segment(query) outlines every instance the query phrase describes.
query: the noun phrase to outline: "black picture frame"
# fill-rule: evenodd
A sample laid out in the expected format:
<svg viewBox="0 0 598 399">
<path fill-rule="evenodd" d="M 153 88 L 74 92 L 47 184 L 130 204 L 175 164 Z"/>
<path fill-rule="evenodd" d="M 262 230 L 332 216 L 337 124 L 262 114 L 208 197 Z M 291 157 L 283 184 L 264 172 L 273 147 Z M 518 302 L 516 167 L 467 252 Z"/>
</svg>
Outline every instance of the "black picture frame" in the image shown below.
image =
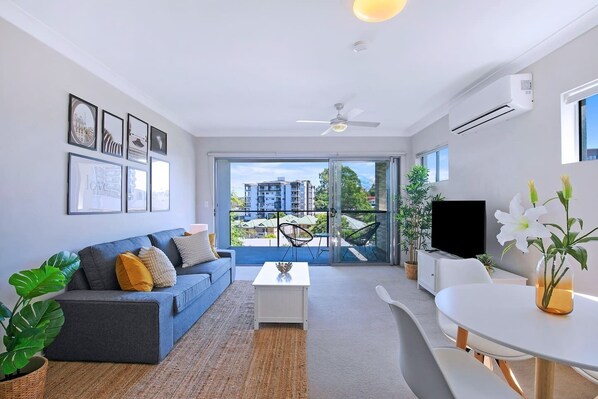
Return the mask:
<svg viewBox="0 0 598 399">
<path fill-rule="evenodd" d="M 141 169 L 135 167 L 127 166 L 126 193 L 127 194 L 126 201 L 126 213 L 134 213 L 147 212 L 148 210 L 149 188 L 149 175 L 147 170 Z M 138 184 L 140 179 L 144 184 Z"/>
<path fill-rule="evenodd" d="M 69 94 L 68 117 L 68 132 L 67 141 L 69 144 L 95 151 L 97 147 L 98 108 L 95 105 L 72 94 Z"/>
<path fill-rule="evenodd" d="M 68 153 L 67 201 L 67 215 L 107 214 L 122 213 L 122 200 L 123 182 L 122 165 L 74 153 Z"/>
<path fill-rule="evenodd" d="M 167 134 L 161 130 L 151 125 L 150 136 L 150 151 L 161 154 L 167 156 Z"/>
<path fill-rule="evenodd" d="M 102 135 L 101 152 L 105 154 L 121 158 L 123 157 L 124 141 L 124 120 L 121 118 L 103 109 L 102 114 Z"/>
<path fill-rule="evenodd" d="M 147 123 L 131 114 L 128 114 L 127 133 L 128 131 L 127 148 L 127 159 L 138 163 L 147 164 L 148 160 L 148 138 L 149 126 Z"/>
<path fill-rule="evenodd" d="M 150 208 L 151 212 L 155 212 L 170 211 L 170 163 L 167 161 L 153 157 L 150 157 Z"/>
</svg>

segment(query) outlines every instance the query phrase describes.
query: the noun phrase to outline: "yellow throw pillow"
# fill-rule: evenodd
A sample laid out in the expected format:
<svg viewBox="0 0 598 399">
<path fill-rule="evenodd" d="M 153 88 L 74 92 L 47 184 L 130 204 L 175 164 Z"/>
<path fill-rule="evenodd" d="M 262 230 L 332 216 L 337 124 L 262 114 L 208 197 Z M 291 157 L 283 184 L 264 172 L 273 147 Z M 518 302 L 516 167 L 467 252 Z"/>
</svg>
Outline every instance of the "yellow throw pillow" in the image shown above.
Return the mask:
<svg viewBox="0 0 598 399">
<path fill-rule="evenodd" d="M 220 258 L 220 257 L 216 249 L 215 244 L 216 237 L 215 233 L 210 233 L 209 236 L 209 240 L 212 251 L 214 254 L 216 258 Z"/>
<path fill-rule="evenodd" d="M 219 255 L 215 246 L 215 241 L 216 237 L 215 233 L 209 233 L 209 240 L 212 252 L 216 258 L 220 258 L 220 255 Z M 184 234 L 184 236 L 190 236 L 193 234 L 185 231 Z"/>
<path fill-rule="evenodd" d="M 116 273 L 119 284 L 122 290 L 127 291 L 142 291 L 147 292 L 152 291 L 154 284 L 153 279 L 149 271 L 139 257 L 130 252 L 125 252 L 125 253 L 118 255 L 116 263 Z"/>
</svg>

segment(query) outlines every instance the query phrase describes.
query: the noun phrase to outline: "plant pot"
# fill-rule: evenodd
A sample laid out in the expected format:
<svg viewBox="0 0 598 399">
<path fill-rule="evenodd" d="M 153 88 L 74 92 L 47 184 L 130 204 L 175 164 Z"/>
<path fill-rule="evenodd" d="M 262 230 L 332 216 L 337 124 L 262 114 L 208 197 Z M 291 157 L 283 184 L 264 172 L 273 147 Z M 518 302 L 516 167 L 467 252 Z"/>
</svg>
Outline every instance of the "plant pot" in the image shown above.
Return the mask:
<svg viewBox="0 0 598 399">
<path fill-rule="evenodd" d="M 413 280 L 417 280 L 417 263 L 414 263 L 404 262 L 404 265 L 407 279 Z"/>
<path fill-rule="evenodd" d="M 30 361 L 28 365 L 23 368 L 22 372 L 26 374 L 10 380 L 0 382 L 0 398 L 5 399 L 44 399 L 46 376 L 48 365 L 48 360 L 43 357 L 33 357 Z M 6 377 L 0 373 L 0 380 Z"/>
</svg>

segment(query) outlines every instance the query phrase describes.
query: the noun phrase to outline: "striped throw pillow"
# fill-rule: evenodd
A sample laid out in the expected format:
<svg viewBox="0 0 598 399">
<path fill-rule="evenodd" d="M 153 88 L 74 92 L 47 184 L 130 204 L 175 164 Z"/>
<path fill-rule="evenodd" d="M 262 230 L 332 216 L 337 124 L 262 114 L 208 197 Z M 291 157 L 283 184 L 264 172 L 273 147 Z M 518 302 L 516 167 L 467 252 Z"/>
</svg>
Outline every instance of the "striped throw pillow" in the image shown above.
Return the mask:
<svg viewBox="0 0 598 399">
<path fill-rule="evenodd" d="M 181 255 L 183 262 L 183 268 L 209 261 L 216 260 L 211 248 L 208 235 L 208 231 L 203 231 L 189 236 L 173 237 L 173 239 Z"/>
<path fill-rule="evenodd" d="M 150 272 L 154 282 L 154 287 L 170 287 L 176 285 L 176 272 L 173 265 L 165 254 L 159 248 L 153 247 L 142 247 L 139 253 L 139 257 Z"/>
</svg>

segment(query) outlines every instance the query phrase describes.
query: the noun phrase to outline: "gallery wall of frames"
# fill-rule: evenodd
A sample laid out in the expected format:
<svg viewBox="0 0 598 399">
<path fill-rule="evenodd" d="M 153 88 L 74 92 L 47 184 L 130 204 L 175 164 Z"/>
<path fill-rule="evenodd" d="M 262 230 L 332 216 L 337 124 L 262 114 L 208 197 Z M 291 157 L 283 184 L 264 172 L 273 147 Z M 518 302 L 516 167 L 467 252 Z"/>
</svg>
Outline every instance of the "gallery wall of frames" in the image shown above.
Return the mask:
<svg viewBox="0 0 598 399">
<path fill-rule="evenodd" d="M 167 133 L 145 122 L 137 116 L 130 114 L 119 116 L 105 110 L 101 110 L 101 119 L 97 106 L 70 93 L 68 103 L 68 144 L 92 151 L 97 151 L 115 158 L 113 162 L 96 158 L 90 153 L 68 152 L 68 175 L 67 214 L 72 215 L 120 213 L 124 210 L 128 212 L 158 212 L 170 210 L 170 164 L 167 160 Z"/>
</svg>

